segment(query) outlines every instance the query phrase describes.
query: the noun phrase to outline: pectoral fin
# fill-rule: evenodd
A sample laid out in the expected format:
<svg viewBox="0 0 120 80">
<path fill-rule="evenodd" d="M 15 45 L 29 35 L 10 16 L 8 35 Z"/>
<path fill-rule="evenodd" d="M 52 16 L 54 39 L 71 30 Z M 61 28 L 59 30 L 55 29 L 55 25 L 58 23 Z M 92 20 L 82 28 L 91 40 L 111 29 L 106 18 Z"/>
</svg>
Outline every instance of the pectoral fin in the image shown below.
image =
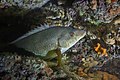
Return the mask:
<svg viewBox="0 0 120 80">
<path fill-rule="evenodd" d="M 47 60 L 51 60 L 57 57 L 56 50 L 57 49 L 53 50 L 50 50 L 47 54 L 44 59 Z"/>
<path fill-rule="evenodd" d="M 57 48 L 57 49 L 49 51 L 45 57 L 43 59 L 50 63 L 50 61 L 55 58 L 57 58 L 57 66 L 61 66 L 62 64 L 62 60 L 61 62 L 62 58 L 61 52 L 60 48 Z M 50 65 L 51 65 L 52 64 L 50 64 Z"/>
<path fill-rule="evenodd" d="M 53 50 L 50 50 L 47 54 L 44 59 L 49 60 L 49 61 L 55 58 L 56 56 L 57 58 L 57 66 L 61 66 L 62 64 L 62 60 L 61 62 L 62 58 L 61 51 L 59 41 L 59 37 L 58 39 L 58 48 Z"/>
<path fill-rule="evenodd" d="M 62 66 L 62 57 L 60 48 L 57 48 L 56 51 L 57 56 L 58 66 Z"/>
</svg>

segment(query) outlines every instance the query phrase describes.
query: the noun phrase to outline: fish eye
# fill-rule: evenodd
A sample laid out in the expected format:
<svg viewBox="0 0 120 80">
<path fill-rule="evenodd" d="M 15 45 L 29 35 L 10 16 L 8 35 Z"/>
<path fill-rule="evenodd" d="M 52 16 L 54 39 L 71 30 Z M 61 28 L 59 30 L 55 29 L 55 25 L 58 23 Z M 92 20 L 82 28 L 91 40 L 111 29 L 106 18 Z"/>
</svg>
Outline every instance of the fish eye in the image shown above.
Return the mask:
<svg viewBox="0 0 120 80">
<path fill-rule="evenodd" d="M 75 33 L 74 32 L 70 32 L 70 36 L 73 37 Z"/>
</svg>

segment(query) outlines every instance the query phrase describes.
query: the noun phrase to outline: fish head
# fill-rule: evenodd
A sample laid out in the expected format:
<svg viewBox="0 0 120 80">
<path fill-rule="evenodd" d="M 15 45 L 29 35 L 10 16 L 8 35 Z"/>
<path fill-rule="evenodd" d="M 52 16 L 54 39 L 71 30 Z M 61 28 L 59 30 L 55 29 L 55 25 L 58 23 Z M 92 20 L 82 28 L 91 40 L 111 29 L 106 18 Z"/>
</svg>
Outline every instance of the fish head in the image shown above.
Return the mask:
<svg viewBox="0 0 120 80">
<path fill-rule="evenodd" d="M 86 34 L 86 31 L 82 29 L 81 30 L 77 29 L 72 30 L 70 33 L 69 32 L 71 39 L 81 40 L 79 39 L 83 38 Z"/>
<path fill-rule="evenodd" d="M 61 50 L 62 54 L 63 53 L 67 50 L 74 45 L 81 39 L 86 35 L 86 31 L 84 30 L 74 29 L 72 29 L 64 35 L 62 37 L 59 42 L 60 42 Z"/>
</svg>

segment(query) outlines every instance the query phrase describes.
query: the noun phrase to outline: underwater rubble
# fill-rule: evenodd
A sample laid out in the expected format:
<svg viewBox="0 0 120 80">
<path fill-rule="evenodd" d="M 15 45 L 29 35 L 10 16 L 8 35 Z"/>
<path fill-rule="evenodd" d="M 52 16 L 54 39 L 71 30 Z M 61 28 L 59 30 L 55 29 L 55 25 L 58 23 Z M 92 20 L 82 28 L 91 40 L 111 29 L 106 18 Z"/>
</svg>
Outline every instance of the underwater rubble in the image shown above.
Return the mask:
<svg viewBox="0 0 120 80">
<path fill-rule="evenodd" d="M 103 22 L 104 23 L 110 23 L 114 18 L 120 14 L 119 11 L 120 13 L 120 6 L 119 2 L 115 1 L 117 2 L 111 2 L 111 3 L 104 1 L 106 0 L 102 0 L 96 1 L 98 0 L 93 0 L 90 2 L 89 0 L 85 1 L 81 1 L 77 0 L 73 5 L 75 5 L 73 7 L 79 11 L 80 16 L 84 16 L 85 17 L 84 20 L 87 21 L 88 21 L 93 24 L 98 25 L 98 24 Z"/>
<path fill-rule="evenodd" d="M 0 22 L 1 26 L 0 31 L 0 48 L 23 34 L 24 34 L 30 30 L 36 28 L 36 26 L 46 25 L 60 27 L 71 27 L 71 26 L 78 29 L 85 29 L 87 33 L 85 37 L 76 43 L 73 47 L 68 50 L 63 54 L 62 55 L 62 61 L 64 62 L 64 66 L 60 67 L 56 66 L 49 66 L 53 64 L 48 62 L 42 59 L 41 59 L 37 56 L 32 56 L 20 55 L 16 53 L 18 52 L 12 53 L 14 52 L 8 52 L 4 51 L 0 52 L 0 80 L 63 80 L 116 80 L 120 80 L 120 25 L 120 1 L 118 0 L 71 0 L 69 4 L 68 2 L 70 1 L 66 0 L 33 0 L 31 3 L 31 0 L 1 0 L 0 7 Z M 11 39 L 8 37 L 11 36 Z M 54 60 L 53 62 L 57 60 L 52 59 Z M 9 18 L 11 19 L 6 19 Z"/>
<path fill-rule="evenodd" d="M 1 7 L 4 6 L 2 7 L 12 6 L 16 6 L 25 8 L 29 9 L 40 8 L 44 5 L 49 1 L 51 0 L 2 0 L 0 1 L 1 3 Z"/>
</svg>

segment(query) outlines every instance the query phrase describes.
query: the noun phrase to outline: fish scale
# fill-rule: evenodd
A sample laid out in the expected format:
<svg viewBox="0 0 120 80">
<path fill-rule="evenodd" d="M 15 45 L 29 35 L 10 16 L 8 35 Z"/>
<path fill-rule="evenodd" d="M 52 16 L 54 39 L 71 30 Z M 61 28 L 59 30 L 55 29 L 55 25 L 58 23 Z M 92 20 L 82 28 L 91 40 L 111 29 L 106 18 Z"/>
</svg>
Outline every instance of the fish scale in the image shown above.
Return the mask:
<svg viewBox="0 0 120 80">
<path fill-rule="evenodd" d="M 50 51 L 58 48 L 59 47 L 60 47 L 62 53 L 63 53 L 71 47 L 82 38 L 85 36 L 86 32 L 84 30 L 74 29 L 70 27 L 48 27 L 45 29 L 44 30 L 42 27 L 44 27 L 47 25 L 43 25 L 45 26 L 40 27 L 43 29 L 37 28 L 36 30 L 32 30 L 35 32 L 32 32 L 32 31 L 28 33 L 22 36 L 25 36 L 20 38 L 19 38 L 11 43 L 12 45 L 13 43 L 16 47 L 25 49 L 26 50 L 35 54 L 35 55 L 46 56 L 46 54 Z M 31 33 L 33 34 L 28 34 Z M 59 45 L 58 44 L 59 42 Z"/>
</svg>

